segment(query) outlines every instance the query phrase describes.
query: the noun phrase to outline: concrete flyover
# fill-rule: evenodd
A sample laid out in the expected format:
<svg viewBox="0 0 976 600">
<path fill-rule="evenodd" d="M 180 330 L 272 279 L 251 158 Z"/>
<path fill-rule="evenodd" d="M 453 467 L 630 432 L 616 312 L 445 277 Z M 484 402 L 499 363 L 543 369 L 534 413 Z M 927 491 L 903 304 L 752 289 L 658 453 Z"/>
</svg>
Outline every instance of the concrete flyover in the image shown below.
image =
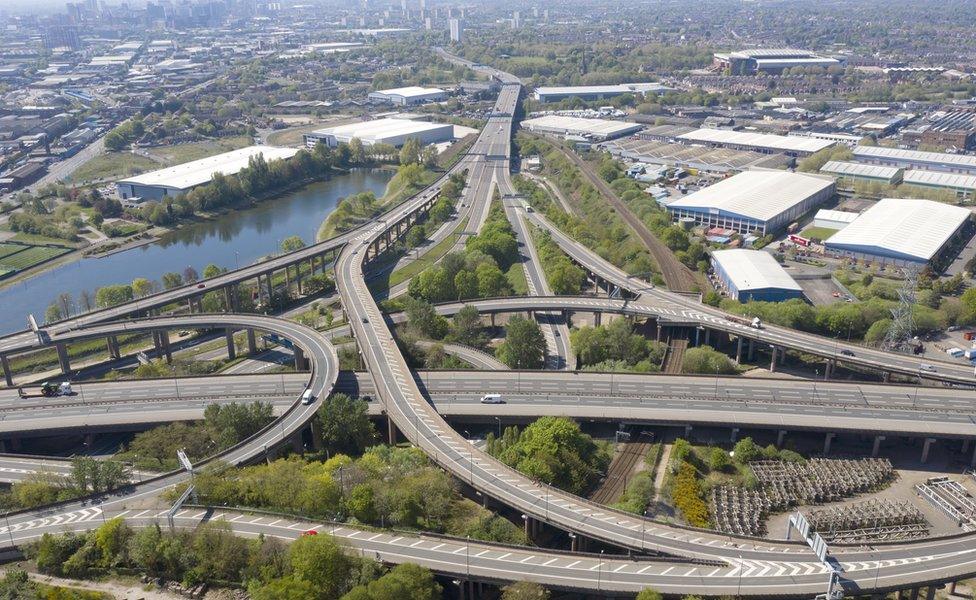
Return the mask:
<svg viewBox="0 0 976 600">
<path fill-rule="evenodd" d="M 201 467 L 215 460 L 237 465 L 247 462 L 282 444 L 292 443 L 306 426 L 325 396 L 331 392 L 338 376 L 338 358 L 333 346 L 316 331 L 296 323 L 266 316 L 237 314 L 204 314 L 166 317 L 102 324 L 52 333 L 47 345 L 135 332 L 151 332 L 186 327 L 236 329 L 255 329 L 275 333 L 291 341 L 295 348 L 297 362 L 309 361 L 311 370 L 302 389 L 310 389 L 316 400 L 307 405 L 301 403 L 300 395 L 293 396 L 291 404 L 276 421 L 242 442 L 200 462 Z M 49 519 L 61 521 L 78 512 L 95 510 L 97 515 L 136 501 L 153 497 L 188 478 L 189 474 L 184 471 L 175 471 L 115 491 L 98 499 L 98 507 L 92 509 L 88 498 L 59 503 L 39 508 L 9 513 L 6 523 L 8 527 L 19 526 L 21 531 L 28 531 Z M 31 348 L 44 346 L 35 338 L 29 343 Z"/>
</svg>

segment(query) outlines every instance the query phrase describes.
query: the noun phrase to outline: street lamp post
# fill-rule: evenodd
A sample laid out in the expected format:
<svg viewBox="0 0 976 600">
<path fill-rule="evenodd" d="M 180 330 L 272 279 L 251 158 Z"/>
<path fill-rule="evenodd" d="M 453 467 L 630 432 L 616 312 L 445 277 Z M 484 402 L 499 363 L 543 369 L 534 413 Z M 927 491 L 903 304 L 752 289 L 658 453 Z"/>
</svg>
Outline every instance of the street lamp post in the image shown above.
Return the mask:
<svg viewBox="0 0 976 600">
<path fill-rule="evenodd" d="M 601 549 L 599 561 L 598 566 L 598 592 L 601 591 L 602 583 L 602 567 L 604 551 L 605 550 Z"/>
</svg>

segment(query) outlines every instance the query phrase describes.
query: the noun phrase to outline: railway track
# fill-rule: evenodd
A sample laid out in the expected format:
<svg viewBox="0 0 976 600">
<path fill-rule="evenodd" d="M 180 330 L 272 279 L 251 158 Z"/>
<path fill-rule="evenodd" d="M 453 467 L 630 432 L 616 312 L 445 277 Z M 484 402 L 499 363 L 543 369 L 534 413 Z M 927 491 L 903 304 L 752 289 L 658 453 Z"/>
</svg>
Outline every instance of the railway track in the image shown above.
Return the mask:
<svg viewBox="0 0 976 600">
<path fill-rule="evenodd" d="M 649 451 L 652 445 L 651 441 L 643 441 L 647 436 L 642 436 L 642 441 L 635 442 L 624 442 L 623 450 L 615 455 L 608 470 L 607 475 L 599 487 L 590 497 L 592 501 L 604 504 L 611 504 L 619 500 L 636 466 L 642 461 Z"/>
<path fill-rule="evenodd" d="M 681 374 L 682 370 L 683 357 L 688 345 L 687 332 L 682 330 L 680 333 L 676 333 L 671 336 L 662 371 L 667 374 Z"/>
<path fill-rule="evenodd" d="M 604 196 L 646 247 L 661 270 L 662 277 L 670 290 L 678 292 L 694 292 L 701 288 L 700 283 L 694 274 L 685 265 L 681 263 L 666 245 L 657 238 L 617 195 L 607 183 L 594 172 L 589 164 L 574 152 L 557 143 L 556 146 L 573 164 L 577 166 L 588 180 Z"/>
</svg>

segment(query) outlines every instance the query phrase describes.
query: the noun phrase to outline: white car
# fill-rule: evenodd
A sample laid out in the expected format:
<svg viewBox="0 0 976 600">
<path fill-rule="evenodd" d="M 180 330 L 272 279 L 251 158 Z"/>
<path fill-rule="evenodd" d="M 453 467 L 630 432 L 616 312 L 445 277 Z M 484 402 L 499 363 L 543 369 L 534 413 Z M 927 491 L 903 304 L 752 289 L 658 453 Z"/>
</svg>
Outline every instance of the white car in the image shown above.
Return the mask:
<svg viewBox="0 0 976 600">
<path fill-rule="evenodd" d="M 486 394 L 479 400 L 483 404 L 504 404 L 505 401 L 500 394 Z"/>
</svg>

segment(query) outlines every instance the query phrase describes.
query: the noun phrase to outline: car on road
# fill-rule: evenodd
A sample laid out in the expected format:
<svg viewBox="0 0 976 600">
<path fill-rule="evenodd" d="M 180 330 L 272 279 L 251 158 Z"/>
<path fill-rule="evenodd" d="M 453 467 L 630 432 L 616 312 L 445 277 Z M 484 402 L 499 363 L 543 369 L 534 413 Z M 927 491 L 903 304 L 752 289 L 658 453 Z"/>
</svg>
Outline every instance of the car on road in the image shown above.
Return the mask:
<svg viewBox="0 0 976 600">
<path fill-rule="evenodd" d="M 197 286 L 198 289 L 201 289 L 206 287 L 207 286 L 203 283 L 199 283 Z"/>
<path fill-rule="evenodd" d="M 306 389 L 303 394 L 301 398 L 301 403 L 304 405 L 308 405 L 314 402 L 315 398 L 313 394 L 311 389 Z"/>
<path fill-rule="evenodd" d="M 306 531 L 301 534 L 303 536 L 312 536 L 319 535 L 317 531 L 313 529 L 311 529 Z"/>
<path fill-rule="evenodd" d="M 921 371 L 932 372 L 936 372 L 936 368 L 932 365 L 928 364 L 920 364 L 919 368 Z"/>
<path fill-rule="evenodd" d="M 369 321 L 367 317 L 365 316 L 363 316 L 361 320 L 362 320 L 362 323 L 369 323 Z"/>
<path fill-rule="evenodd" d="M 855 355 L 853 351 L 846 349 L 845 349 L 841 351 L 841 354 L 845 356 L 849 356 L 853 357 Z"/>
<path fill-rule="evenodd" d="M 505 401 L 500 394 L 486 394 L 479 400 L 483 404 L 504 404 Z"/>
</svg>

